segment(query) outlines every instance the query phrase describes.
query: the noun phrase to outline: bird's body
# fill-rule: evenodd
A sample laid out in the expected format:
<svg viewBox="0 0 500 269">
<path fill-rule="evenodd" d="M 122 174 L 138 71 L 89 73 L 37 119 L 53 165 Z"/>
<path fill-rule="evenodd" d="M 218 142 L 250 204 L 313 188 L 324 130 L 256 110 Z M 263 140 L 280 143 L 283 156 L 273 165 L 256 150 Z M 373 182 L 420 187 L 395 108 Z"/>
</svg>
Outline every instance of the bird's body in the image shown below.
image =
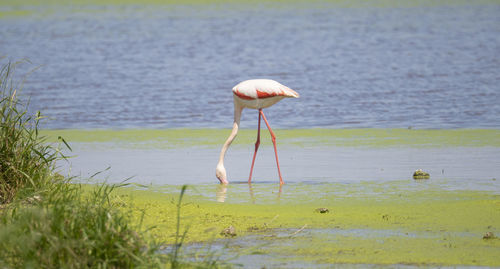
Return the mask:
<svg viewBox="0 0 500 269">
<path fill-rule="evenodd" d="M 258 131 L 257 140 L 255 144 L 255 150 L 252 162 L 250 174 L 248 182 L 251 182 L 252 173 L 256 155 L 260 142 L 260 119 L 263 118 L 270 132 L 272 138 L 280 180 L 280 184 L 284 183 L 281 176 L 276 146 L 275 136 L 262 110 L 274 104 L 287 97 L 298 98 L 299 94 L 291 89 L 273 80 L 265 79 L 255 79 L 243 81 L 232 88 L 234 99 L 234 120 L 232 132 L 224 144 L 221 151 L 219 161 L 216 168 L 216 176 L 222 184 L 228 184 L 226 172 L 223 164 L 225 153 L 237 134 L 240 122 L 242 110 L 245 108 L 257 109 L 259 112 Z"/>
<path fill-rule="evenodd" d="M 292 97 L 296 98 L 299 97 L 298 93 L 283 85 L 273 80 L 265 79 L 255 79 L 244 81 L 235 86 L 232 90 L 235 97 L 235 102 L 239 102 L 244 108 L 261 109 L 266 108 L 278 102 L 286 97 Z"/>
</svg>

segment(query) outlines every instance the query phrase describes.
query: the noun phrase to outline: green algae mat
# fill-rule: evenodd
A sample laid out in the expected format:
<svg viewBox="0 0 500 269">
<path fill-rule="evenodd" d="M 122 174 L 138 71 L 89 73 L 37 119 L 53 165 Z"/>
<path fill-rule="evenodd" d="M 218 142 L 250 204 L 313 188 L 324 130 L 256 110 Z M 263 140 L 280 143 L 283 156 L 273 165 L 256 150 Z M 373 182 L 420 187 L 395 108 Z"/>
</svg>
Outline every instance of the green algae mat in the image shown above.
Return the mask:
<svg viewBox="0 0 500 269">
<path fill-rule="evenodd" d="M 42 1 L 32 0 L 20 0 L 16 1 L 0 0 L 0 6 L 19 6 L 32 5 L 36 6 L 41 5 L 135 5 L 139 4 L 146 5 L 163 5 L 182 4 L 186 5 L 193 4 L 251 4 L 266 3 L 285 4 L 296 3 L 321 4 L 328 3 L 337 5 L 341 7 L 359 8 L 362 7 L 403 7 L 426 6 L 453 5 L 461 5 L 470 4 L 470 2 L 463 0 L 447 0 L 435 1 L 431 0 L 417 1 L 410 1 L 380 0 L 367 2 L 361 1 L 333 0 L 310 1 L 304 0 L 292 0 L 288 1 L 280 0 L 198 0 L 186 0 L 182 1 L 178 0 L 102 0 L 75 0 L 71 1 L 53 0 L 46 0 Z M 481 0 L 477 3 L 486 4 L 491 4 L 498 3 L 498 0 Z"/>
<path fill-rule="evenodd" d="M 405 180 L 380 183 L 376 182 L 307 184 L 297 183 L 280 187 L 276 184 L 236 184 L 225 187 L 217 185 L 203 185 L 189 186 L 181 207 L 181 231 L 187 230 L 184 251 L 189 252 L 191 246 L 203 244 L 223 247 L 222 256 L 232 253 L 241 256 L 253 257 L 270 264 L 286 267 L 298 263 L 307 267 L 334 264 L 367 264 L 386 265 L 390 264 L 440 266 L 500 266 L 500 238 L 483 238 L 487 233 L 500 234 L 500 196 L 496 179 L 491 179 L 493 191 L 453 190 L 428 181 Z M 153 236 L 168 245 L 175 241 L 176 217 L 180 186 L 161 186 L 163 187 L 122 188 L 117 190 L 113 202 L 124 208 L 133 208 L 135 220 L 150 228 Z M 228 233 L 229 226 L 235 228 Z"/>
<path fill-rule="evenodd" d="M 494 129 L 447 129 L 425 130 L 399 129 L 309 129 L 275 130 L 279 145 L 287 145 L 307 147 L 342 146 L 359 146 L 382 147 L 394 146 L 417 147 L 437 147 L 450 146 L 481 147 L 485 146 L 500 147 L 500 130 Z M 130 147 L 157 148 L 169 148 L 199 146 L 208 147 L 221 147 L 231 132 L 229 129 L 135 129 L 113 130 L 42 130 L 41 134 L 48 137 L 49 142 L 55 142 L 59 136 L 63 137 L 68 141 L 79 143 L 113 143 Z M 246 146 L 255 143 L 256 135 L 256 130 L 250 129 L 242 129 L 238 135 L 232 146 L 242 145 Z M 271 143 L 268 135 L 265 131 L 262 136 L 262 143 Z"/>
<path fill-rule="evenodd" d="M 189 6 L 197 8 L 219 8 L 226 6 L 243 8 L 247 10 L 264 5 L 268 8 L 293 8 L 298 10 L 311 7 L 322 8 L 328 7 L 333 8 L 347 8 L 351 9 L 364 8 L 403 8 L 471 5 L 471 1 L 463 0 L 422 0 L 418 1 L 406 0 L 378 0 L 374 1 L 348 0 L 253 0 L 156 0 L 76 0 L 69 1 L 55 0 L 18 0 L 14 1 L 8 0 L 0 0 L 0 19 L 6 18 L 27 17 L 39 17 L 52 16 L 62 10 L 67 13 L 80 13 L 84 12 L 93 13 L 102 13 L 110 12 L 107 8 L 115 6 L 116 10 L 120 11 L 120 7 L 129 6 L 140 9 L 148 6 L 152 6 L 156 8 L 167 8 L 177 6 Z M 498 5 L 500 0 L 476 0 L 473 5 Z M 101 9 L 104 5 L 106 9 Z"/>
</svg>

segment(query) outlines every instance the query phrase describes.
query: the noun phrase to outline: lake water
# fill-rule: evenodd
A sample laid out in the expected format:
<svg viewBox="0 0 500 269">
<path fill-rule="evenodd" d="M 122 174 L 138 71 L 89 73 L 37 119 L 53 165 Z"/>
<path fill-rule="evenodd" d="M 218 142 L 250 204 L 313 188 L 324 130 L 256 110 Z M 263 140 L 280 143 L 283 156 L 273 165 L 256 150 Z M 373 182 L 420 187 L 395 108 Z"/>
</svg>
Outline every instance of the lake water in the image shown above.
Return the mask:
<svg viewBox="0 0 500 269">
<path fill-rule="evenodd" d="M 22 95 L 31 97 L 31 109 L 41 111 L 53 119 L 44 123 L 43 128 L 195 128 L 204 127 L 231 128 L 233 111 L 231 88 L 241 80 L 264 77 L 277 80 L 301 93 L 301 99 L 285 100 L 266 111 L 272 127 L 284 128 L 305 128 L 314 127 L 347 128 L 375 127 L 382 128 L 500 128 L 500 4 L 440 4 L 409 7 L 363 7 L 360 1 L 355 7 L 329 3 L 273 5 L 263 4 L 176 5 L 42 6 L 21 6 L 29 15 L 0 17 L 0 55 L 6 55 L 12 60 L 27 58 L 33 63 L 19 66 L 19 75 L 37 66 L 42 66 L 28 77 Z M 243 115 L 242 127 L 255 128 L 257 112 Z M 0 12 L 20 8 L 3 4 Z"/>
<path fill-rule="evenodd" d="M 315 186 L 318 192 L 322 192 L 321 184 L 326 182 L 345 183 L 373 182 L 382 183 L 401 181 L 409 188 L 415 188 L 413 182 L 422 182 L 450 190 L 476 190 L 500 192 L 500 150 L 496 147 L 447 147 L 429 148 L 389 147 L 378 148 L 364 147 L 318 147 L 308 148 L 292 146 L 281 146 L 279 150 L 281 170 L 285 184 L 283 191 L 288 195 L 303 192 L 296 185 L 300 183 Z M 215 168 L 220 149 L 214 147 L 206 148 L 196 147 L 165 149 L 155 149 L 112 147 L 100 144 L 89 144 L 73 143 L 75 157 L 68 162 L 59 162 L 64 171 L 69 171 L 73 175 L 86 179 L 96 173 L 101 172 L 96 178 L 111 183 L 119 183 L 127 179 L 131 182 L 153 186 L 192 184 L 202 188 L 202 184 L 209 184 L 204 192 L 215 200 L 217 196 L 213 184 L 219 183 L 215 176 Z M 232 187 L 227 195 L 230 200 L 235 201 L 235 193 L 248 192 L 248 186 L 234 187 L 243 183 L 247 183 L 253 151 L 253 144 L 246 147 L 232 147 L 226 156 L 225 164 Z M 252 182 L 264 187 L 263 195 L 271 195 L 269 190 L 277 191 L 279 180 L 272 146 L 266 145 L 260 148 L 256 160 Z M 430 173 L 432 179 L 416 181 L 412 178 L 413 171 L 420 168 Z"/>
</svg>

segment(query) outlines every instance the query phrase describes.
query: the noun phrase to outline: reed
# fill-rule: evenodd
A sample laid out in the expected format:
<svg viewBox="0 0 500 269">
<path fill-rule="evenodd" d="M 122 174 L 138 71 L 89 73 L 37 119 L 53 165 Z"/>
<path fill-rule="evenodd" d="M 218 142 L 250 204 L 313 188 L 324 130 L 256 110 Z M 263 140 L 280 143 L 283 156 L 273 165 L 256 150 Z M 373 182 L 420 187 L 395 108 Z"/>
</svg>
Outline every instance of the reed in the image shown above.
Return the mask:
<svg viewBox="0 0 500 269">
<path fill-rule="evenodd" d="M 15 84 L 12 79 L 15 67 L 18 63 L 9 63 L 0 68 L 0 184 L 0 204 L 12 201 L 16 195 L 20 194 L 26 196 L 32 195 L 39 191 L 43 191 L 50 181 L 59 178 L 54 175 L 54 165 L 56 160 L 62 157 L 59 150 L 45 143 L 45 138 L 39 136 L 38 131 L 38 125 L 43 116 L 38 112 L 34 115 L 28 115 L 27 108 L 27 104 L 22 103 L 16 96 L 19 91 L 22 83 Z"/>
</svg>

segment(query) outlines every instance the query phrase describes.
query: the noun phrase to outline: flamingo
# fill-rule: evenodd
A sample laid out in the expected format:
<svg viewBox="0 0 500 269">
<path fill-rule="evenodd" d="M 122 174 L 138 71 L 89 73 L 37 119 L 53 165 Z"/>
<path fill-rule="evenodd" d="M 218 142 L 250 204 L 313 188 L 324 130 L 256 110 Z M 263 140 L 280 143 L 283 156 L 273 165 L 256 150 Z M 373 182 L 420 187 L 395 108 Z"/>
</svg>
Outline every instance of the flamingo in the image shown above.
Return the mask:
<svg viewBox="0 0 500 269">
<path fill-rule="evenodd" d="M 273 80 L 267 79 L 254 79 L 241 82 L 233 87 L 234 109 L 234 119 L 232 131 L 228 138 L 225 142 L 221 150 L 219 160 L 216 169 L 216 176 L 219 180 L 221 184 L 228 184 L 227 176 L 224 164 L 224 159 L 226 152 L 237 134 L 243 108 L 258 109 L 258 125 L 257 138 L 248 181 L 249 185 L 251 182 L 253 169 L 256 156 L 260 143 L 260 128 L 261 118 L 263 118 L 272 138 L 279 177 L 280 185 L 284 184 L 281 174 L 279 164 L 276 143 L 276 137 L 269 124 L 263 112 L 263 109 L 271 106 L 286 97 L 298 98 L 299 94 L 293 90 Z"/>
</svg>

